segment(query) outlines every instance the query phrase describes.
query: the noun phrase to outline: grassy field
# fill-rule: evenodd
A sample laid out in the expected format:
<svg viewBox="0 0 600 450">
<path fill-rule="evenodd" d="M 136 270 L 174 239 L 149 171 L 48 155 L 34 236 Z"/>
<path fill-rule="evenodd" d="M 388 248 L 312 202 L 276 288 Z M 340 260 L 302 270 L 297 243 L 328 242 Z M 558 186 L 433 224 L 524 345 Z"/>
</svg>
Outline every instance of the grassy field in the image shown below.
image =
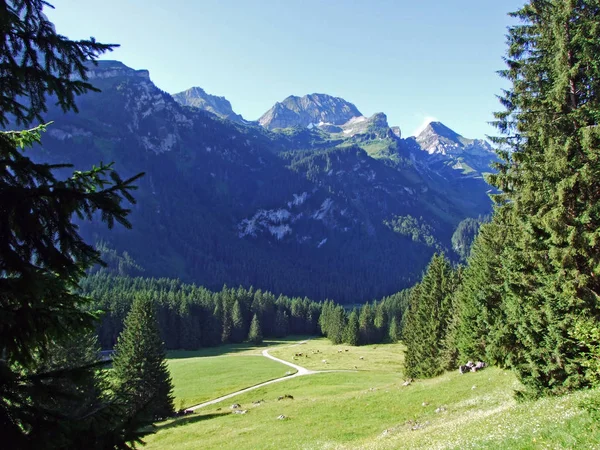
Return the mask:
<svg viewBox="0 0 600 450">
<path fill-rule="evenodd" d="M 321 338 L 293 348 L 282 346 L 270 351 L 273 355 L 293 361 L 296 353 L 309 353 L 308 357 L 297 357 L 296 364 L 316 370 L 352 370 L 352 372 L 327 372 L 295 378 L 261 388 L 234 398 L 248 413 L 243 415 L 231 414 L 230 401 L 198 410 L 196 414 L 158 424 L 157 433 L 146 438 L 149 449 L 363 449 L 430 448 L 555 449 L 600 448 L 600 433 L 599 418 L 600 392 L 596 390 L 580 392 L 569 396 L 522 403 L 515 402 L 513 392 L 520 386 L 511 373 L 493 368 L 472 374 L 449 373 L 434 379 L 415 382 L 408 386 L 403 386 L 404 377 L 401 371 L 402 345 L 381 345 L 358 348 L 331 345 Z M 197 379 L 196 384 L 211 385 L 217 380 L 207 375 Z M 209 358 L 217 361 L 250 358 L 242 355 L 225 358 Z M 286 394 L 293 396 L 293 400 L 278 401 L 277 397 Z M 253 406 L 252 401 L 265 399 L 261 406 Z M 287 416 L 285 420 L 277 420 L 280 414 Z"/>
<path fill-rule="evenodd" d="M 199 351 L 184 351 L 170 352 L 168 364 L 175 387 L 174 391 L 176 408 L 189 407 L 265 381 L 285 376 L 287 372 L 295 373 L 294 369 L 261 356 L 261 352 L 270 345 L 280 345 L 288 341 L 269 341 L 263 346 L 256 346 L 248 344 L 230 345 L 217 348 L 210 348 Z"/>
<path fill-rule="evenodd" d="M 354 347 L 346 345 L 332 345 L 328 339 L 315 339 L 298 346 L 278 346 L 270 350 L 270 354 L 284 360 L 289 361 L 312 370 L 353 370 L 386 373 L 392 372 L 400 376 L 402 372 L 403 360 L 403 346 L 399 344 L 391 344 Z M 294 356 L 301 353 L 303 356 Z"/>
</svg>

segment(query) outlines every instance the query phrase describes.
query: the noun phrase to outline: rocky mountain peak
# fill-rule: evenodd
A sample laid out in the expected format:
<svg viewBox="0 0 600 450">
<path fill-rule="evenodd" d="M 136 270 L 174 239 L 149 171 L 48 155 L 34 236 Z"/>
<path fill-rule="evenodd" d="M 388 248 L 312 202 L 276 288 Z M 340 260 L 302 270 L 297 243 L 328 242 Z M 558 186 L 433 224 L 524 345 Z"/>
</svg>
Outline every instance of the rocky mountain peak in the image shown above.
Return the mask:
<svg viewBox="0 0 600 450">
<path fill-rule="evenodd" d="M 374 127 L 389 128 L 389 127 L 386 114 L 379 112 L 380 113 L 375 113 L 369 120 Z"/>
<path fill-rule="evenodd" d="M 212 113 L 222 118 L 239 123 L 247 123 L 242 116 L 234 112 L 230 103 L 225 97 L 208 94 L 205 90 L 199 87 L 194 87 L 182 92 L 174 94 L 172 97 L 181 105 L 195 107 Z"/>
<path fill-rule="evenodd" d="M 460 142 L 462 136 L 457 133 L 442 123 L 438 121 L 434 121 L 429 123 L 417 138 L 421 137 L 425 137 L 433 135 L 448 139 L 454 142 Z"/>
<path fill-rule="evenodd" d="M 118 61 L 110 60 L 99 60 L 96 65 L 91 62 L 87 64 L 88 70 L 87 74 L 89 80 L 110 78 L 119 77 L 128 77 L 141 78 L 146 80 L 150 80 L 149 70 L 135 70 Z"/>
<path fill-rule="evenodd" d="M 310 127 L 322 125 L 343 125 L 353 118 L 363 116 L 355 105 L 341 98 L 323 94 L 314 93 L 302 97 L 290 96 L 275 105 L 259 118 L 259 124 L 267 129 L 288 128 L 297 126 L 306 127 Z"/>
<path fill-rule="evenodd" d="M 486 140 L 469 139 L 462 136 L 440 122 L 430 122 L 425 128 L 416 138 L 417 143 L 420 145 L 422 149 L 430 154 L 453 155 L 457 155 L 465 153 L 478 154 L 492 154 L 493 150 L 490 144 Z"/>
</svg>

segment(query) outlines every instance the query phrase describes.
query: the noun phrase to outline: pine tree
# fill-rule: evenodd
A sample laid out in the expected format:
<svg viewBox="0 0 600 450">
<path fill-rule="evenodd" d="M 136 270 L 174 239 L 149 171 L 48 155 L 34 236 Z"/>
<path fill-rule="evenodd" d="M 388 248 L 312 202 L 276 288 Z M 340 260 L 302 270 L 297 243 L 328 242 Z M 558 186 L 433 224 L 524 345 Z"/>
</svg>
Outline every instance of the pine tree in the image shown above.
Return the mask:
<svg viewBox="0 0 600 450">
<path fill-rule="evenodd" d="M 233 334 L 233 327 L 232 310 L 230 305 L 224 297 L 222 300 L 222 324 L 221 343 L 225 344 L 231 342 Z"/>
<path fill-rule="evenodd" d="M 380 302 L 374 305 L 375 313 L 374 320 L 375 334 L 375 338 L 376 342 L 382 342 L 386 338 L 389 333 L 388 315 L 383 302 Z"/>
<path fill-rule="evenodd" d="M 328 337 L 335 346 L 344 342 L 346 326 L 346 314 L 344 308 L 341 306 L 337 306 L 333 311 L 330 319 L 330 323 L 328 333 Z"/>
<path fill-rule="evenodd" d="M 406 323 L 403 332 L 403 338 L 407 348 L 405 358 L 405 370 L 407 375 L 416 378 L 426 378 L 440 374 L 444 369 L 442 358 L 442 344 L 446 334 L 451 306 L 452 296 L 456 287 L 455 277 L 449 263 L 443 255 L 436 254 L 433 257 L 421 282 L 413 288 L 410 298 L 410 307 L 407 313 Z"/>
<path fill-rule="evenodd" d="M 467 267 L 463 275 L 461 285 L 456 295 L 457 304 L 454 318 L 456 322 L 453 329 L 455 344 L 462 361 L 480 360 L 503 367 L 510 365 L 511 355 L 516 354 L 520 344 L 515 338 L 514 327 L 507 318 L 504 301 L 503 253 L 511 241 L 508 235 L 511 229 L 505 226 L 506 220 L 503 209 L 498 209 L 491 223 L 483 225 L 474 243 Z"/>
<path fill-rule="evenodd" d="M 335 307 L 331 300 L 326 300 L 323 304 L 321 314 L 319 318 L 319 324 L 322 334 L 326 336 L 328 335 L 328 330 L 331 322 L 331 318 Z"/>
<path fill-rule="evenodd" d="M 388 337 L 391 343 L 395 343 L 399 340 L 400 336 L 400 332 L 398 324 L 398 322 L 395 316 L 391 319 L 389 330 L 389 335 Z"/>
<path fill-rule="evenodd" d="M 372 309 L 370 305 L 367 303 L 361 307 L 359 318 L 360 338 L 360 345 L 366 345 L 375 342 L 376 329 L 374 323 L 374 314 Z"/>
<path fill-rule="evenodd" d="M 253 318 L 251 322 L 248 338 L 248 342 L 249 341 L 257 345 L 263 343 L 263 337 L 260 323 L 257 314 L 254 314 Z"/>
<path fill-rule="evenodd" d="M 231 336 L 232 342 L 237 343 L 243 342 L 246 330 L 246 326 L 244 322 L 244 317 L 240 303 L 237 299 L 234 303 L 232 311 L 232 331 Z"/>
<path fill-rule="evenodd" d="M 286 311 L 282 309 L 278 309 L 275 318 L 275 322 L 274 331 L 276 337 L 283 337 L 288 335 L 289 331 L 289 316 Z"/>
<path fill-rule="evenodd" d="M 61 371 L 44 372 L 40 362 L 50 350 L 48 342 L 65 342 L 71 337 L 92 330 L 97 316 L 87 309 L 90 300 L 78 294 L 78 287 L 87 270 L 100 261 L 100 253 L 84 242 L 72 220 L 75 214 L 82 220 L 101 219 L 111 228 L 115 221 L 129 227 L 124 201 L 134 202 L 130 192 L 137 176 L 123 181 L 110 165 L 100 165 L 88 171 L 77 171 L 70 176 L 56 175 L 58 169 L 69 169 L 71 165 L 53 165 L 35 162 L 24 155 L 24 149 L 39 144 L 46 126 L 42 125 L 29 130 L 0 132 L 0 310 L 3 320 L 0 329 L 0 422 L 2 438 L 19 448 L 39 447 L 45 429 L 54 429 L 53 439 L 44 446 L 60 441 L 64 448 L 73 446 L 80 438 L 81 426 L 89 426 L 88 443 L 90 448 L 107 444 L 122 445 L 128 440 L 115 424 L 118 414 L 107 401 L 84 412 L 79 407 L 46 415 L 43 410 L 46 399 L 52 397 L 51 388 L 56 382 L 69 384 L 68 377 L 76 387 L 84 371 L 96 371 L 89 367 L 68 367 Z M 14 0 L 0 3 L 0 28 L 3 38 L 0 43 L 0 126 L 5 127 L 13 120 L 19 125 L 29 126 L 41 120 L 50 96 L 66 111 L 76 110 L 75 99 L 77 95 L 96 89 L 86 81 L 88 64 L 113 47 L 93 40 L 73 41 L 58 34 L 43 12 L 48 3 L 41 0 Z M 74 391 L 84 404 L 90 394 L 83 388 Z"/>
<path fill-rule="evenodd" d="M 506 110 L 496 114 L 498 128 L 502 136 L 495 141 L 501 146 L 500 154 L 504 162 L 498 166 L 499 172 L 488 179 L 503 192 L 496 201 L 512 215 L 506 225 L 512 227 L 511 243 L 502 255 L 503 279 L 506 289 L 502 305 L 507 321 L 514 327 L 514 340 L 523 345 L 512 352 L 508 363 L 533 393 L 559 392 L 600 382 L 600 375 L 590 373 L 585 363 L 593 356 L 592 346 L 573 334 L 583 320 L 592 328 L 599 328 L 600 308 L 600 253 L 598 249 L 600 222 L 598 207 L 600 203 L 600 160 L 597 155 L 600 145 L 600 77 L 598 27 L 600 20 L 600 6 L 597 0 L 566 1 L 558 0 L 532 1 L 513 14 L 522 24 L 509 28 L 507 66 L 501 74 L 513 84 L 501 100 Z"/>
<path fill-rule="evenodd" d="M 351 313 L 349 317 L 347 326 L 345 331 L 344 340 L 347 344 L 354 346 L 358 346 L 360 343 L 360 333 L 359 326 L 358 313 L 355 308 Z"/>
<path fill-rule="evenodd" d="M 113 369 L 115 389 L 121 396 L 129 399 L 128 404 L 129 414 L 149 422 L 171 415 L 173 411 L 172 383 L 166 361 L 166 356 L 157 321 L 155 307 L 150 300 L 138 296 L 134 301 L 130 311 L 125 320 L 124 330 L 119 337 L 115 350 L 113 361 Z"/>
</svg>

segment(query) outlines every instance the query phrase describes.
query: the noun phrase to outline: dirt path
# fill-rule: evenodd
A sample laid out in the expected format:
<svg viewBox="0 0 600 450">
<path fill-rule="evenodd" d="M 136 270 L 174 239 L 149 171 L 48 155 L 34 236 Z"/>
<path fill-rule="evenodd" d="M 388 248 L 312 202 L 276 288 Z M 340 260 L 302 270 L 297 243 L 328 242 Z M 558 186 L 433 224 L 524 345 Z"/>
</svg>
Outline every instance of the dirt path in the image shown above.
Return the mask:
<svg viewBox="0 0 600 450">
<path fill-rule="evenodd" d="M 311 374 L 318 373 L 318 371 L 313 371 L 287 361 L 280 359 L 269 354 L 269 349 L 262 350 L 262 355 L 270 359 L 293 368 L 297 370 L 297 373 L 292 376 L 310 375 Z M 297 343 L 290 347 L 304 344 L 309 341 L 305 340 Z"/>
<path fill-rule="evenodd" d="M 258 384 L 226 395 L 200 404 L 187 408 L 186 411 L 194 411 L 201 408 L 218 403 L 236 396 L 259 388 L 267 385 L 302 376 L 328 372 L 335 372 L 333 371 L 314 371 L 275 357 L 269 354 L 269 349 L 262 350 L 262 355 L 270 359 L 293 368 L 298 371 L 294 374 L 285 376 Z M 304 344 L 309 341 L 304 340 L 292 345 L 295 346 Z"/>
</svg>

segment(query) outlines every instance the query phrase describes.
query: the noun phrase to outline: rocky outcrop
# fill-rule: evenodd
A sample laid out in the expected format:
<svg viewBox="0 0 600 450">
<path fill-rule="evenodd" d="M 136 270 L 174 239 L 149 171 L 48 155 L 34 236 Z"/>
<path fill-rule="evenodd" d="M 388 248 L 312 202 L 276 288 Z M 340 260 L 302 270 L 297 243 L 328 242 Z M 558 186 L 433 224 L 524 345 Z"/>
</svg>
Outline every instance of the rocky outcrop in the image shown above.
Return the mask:
<svg viewBox="0 0 600 450">
<path fill-rule="evenodd" d="M 269 129 L 288 128 L 300 126 L 303 127 L 312 127 L 328 125 L 343 125 L 351 119 L 362 115 L 355 105 L 344 100 L 344 99 L 324 94 L 310 94 L 302 97 L 292 96 L 288 97 L 284 100 L 275 104 L 272 108 L 259 118 L 259 124 L 265 128 Z"/>
<path fill-rule="evenodd" d="M 379 139 L 392 138 L 393 136 L 397 136 L 389 126 L 388 124 L 387 117 L 384 113 L 375 113 L 374 115 L 368 118 L 363 116 L 357 117 L 351 119 L 341 127 L 345 136 L 353 136 L 365 134 L 371 134 L 373 138 Z"/>
<path fill-rule="evenodd" d="M 234 112 L 230 102 L 224 97 L 211 95 L 207 93 L 200 87 L 193 87 L 185 91 L 177 93 L 172 96 L 178 103 L 184 106 L 189 106 L 198 108 L 212 113 L 224 119 L 230 120 L 234 122 L 245 124 L 249 122 L 244 120 L 242 116 Z"/>
<path fill-rule="evenodd" d="M 91 63 L 87 64 L 89 68 L 87 74 L 89 80 L 110 78 L 119 77 L 135 77 L 150 80 L 149 70 L 136 70 L 129 67 L 118 61 L 108 60 L 104 61 L 97 61 L 97 65 Z"/>
</svg>

